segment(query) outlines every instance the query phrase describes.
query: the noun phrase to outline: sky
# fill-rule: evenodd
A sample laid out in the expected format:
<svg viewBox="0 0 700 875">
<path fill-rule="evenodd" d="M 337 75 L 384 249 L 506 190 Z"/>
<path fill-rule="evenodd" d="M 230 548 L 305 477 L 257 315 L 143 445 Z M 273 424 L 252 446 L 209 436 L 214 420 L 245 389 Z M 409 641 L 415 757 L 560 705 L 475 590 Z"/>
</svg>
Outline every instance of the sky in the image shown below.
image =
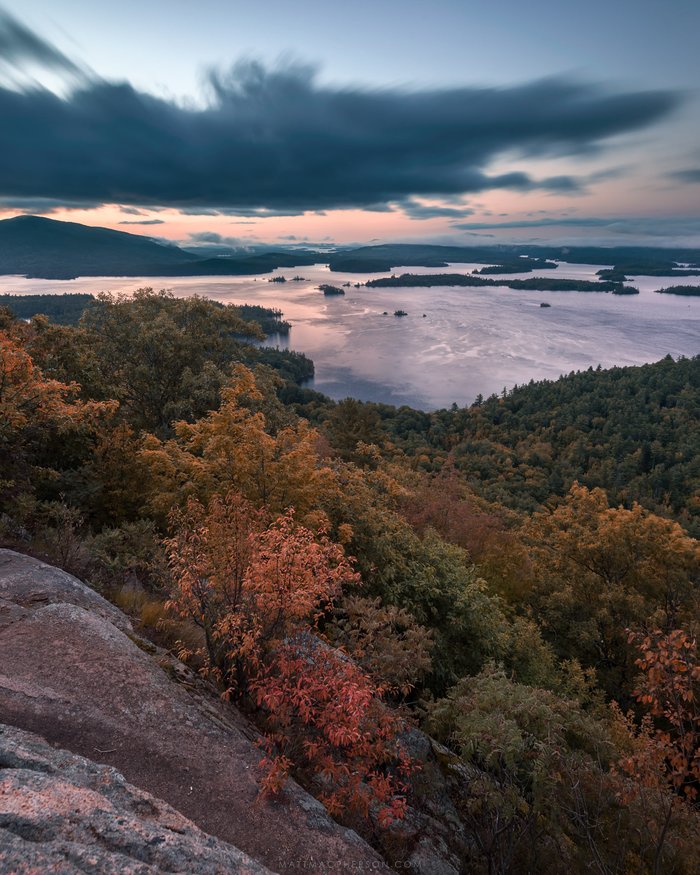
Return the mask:
<svg viewBox="0 0 700 875">
<path fill-rule="evenodd" d="M 700 4 L 690 0 L 489 0 L 357 0 L 353 3 L 319 0 L 197 0 L 122 0 L 118 4 L 79 0 L 4 0 L 0 20 L 0 218 L 29 213 L 114 228 L 221 251 L 265 245 L 334 245 L 385 241 L 583 243 L 700 246 Z"/>
</svg>

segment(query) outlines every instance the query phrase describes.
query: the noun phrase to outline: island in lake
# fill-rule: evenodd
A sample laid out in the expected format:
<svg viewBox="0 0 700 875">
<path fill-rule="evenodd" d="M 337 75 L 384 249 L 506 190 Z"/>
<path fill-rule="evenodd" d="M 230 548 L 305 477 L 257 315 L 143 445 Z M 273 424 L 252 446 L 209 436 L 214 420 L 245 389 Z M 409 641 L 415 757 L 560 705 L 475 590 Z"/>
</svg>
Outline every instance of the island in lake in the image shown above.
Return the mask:
<svg viewBox="0 0 700 875">
<path fill-rule="evenodd" d="M 657 290 L 657 293 L 662 294 L 671 294 L 681 296 L 696 297 L 700 297 L 700 286 L 684 285 L 676 285 Z"/>
<path fill-rule="evenodd" d="M 422 287 L 445 286 L 484 287 L 484 286 L 505 287 L 518 290 L 533 291 L 565 291 L 604 292 L 620 295 L 635 295 L 640 293 L 637 288 L 610 281 L 595 281 L 571 279 L 534 277 L 526 279 L 518 279 L 496 280 L 473 274 L 444 274 L 408 274 L 374 279 L 367 281 L 366 286 L 370 288 L 397 287 Z"/>
<path fill-rule="evenodd" d="M 661 277 L 674 276 L 700 276 L 700 271 L 694 265 L 681 267 L 673 261 L 650 258 L 650 259 L 640 263 L 625 264 L 599 270 L 597 274 L 602 280 L 618 282 L 625 282 L 631 276 L 657 276 Z"/>
<path fill-rule="evenodd" d="M 329 296 L 345 296 L 345 291 L 341 288 L 328 284 L 322 284 L 317 287 L 324 295 Z"/>
<path fill-rule="evenodd" d="M 511 262 L 485 266 L 479 269 L 474 269 L 472 273 L 483 275 L 513 274 L 529 272 L 536 270 L 552 270 L 558 268 L 558 264 L 556 262 L 544 260 L 527 258 L 521 258 Z"/>
</svg>

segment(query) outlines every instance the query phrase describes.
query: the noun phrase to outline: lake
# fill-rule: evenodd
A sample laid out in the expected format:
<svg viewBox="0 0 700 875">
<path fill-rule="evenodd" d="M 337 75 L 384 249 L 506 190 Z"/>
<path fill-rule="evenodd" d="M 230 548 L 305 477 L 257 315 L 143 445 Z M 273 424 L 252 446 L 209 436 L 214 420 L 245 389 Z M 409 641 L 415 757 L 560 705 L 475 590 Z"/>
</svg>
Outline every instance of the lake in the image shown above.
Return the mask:
<svg viewBox="0 0 700 875">
<path fill-rule="evenodd" d="M 331 273 L 325 265 L 280 270 L 258 277 L 80 278 L 72 281 L 36 280 L 6 276 L 0 277 L 0 291 L 22 294 L 58 292 L 131 292 L 142 286 L 170 289 L 177 297 L 196 294 L 227 303 L 248 303 L 280 308 L 293 327 L 288 338 L 273 338 L 281 347 L 299 350 L 313 359 L 317 371 L 312 387 L 336 399 L 349 396 L 428 410 L 471 403 L 479 393 L 485 396 L 515 385 L 595 366 L 632 365 L 655 361 L 668 354 L 691 356 L 700 353 L 700 299 L 655 294 L 654 290 L 674 284 L 700 285 L 700 277 L 634 277 L 629 282 L 641 290 L 637 296 L 576 292 L 524 292 L 501 287 L 473 288 L 345 288 L 345 296 L 325 297 L 316 287 L 323 282 L 338 286 L 384 275 Z M 557 270 L 541 274 L 591 280 L 603 265 L 561 264 Z M 393 273 L 471 272 L 478 264 L 454 264 L 447 268 L 395 268 Z M 302 282 L 270 283 L 268 278 L 282 274 L 289 280 L 298 273 L 306 279 Z M 404 317 L 392 316 L 399 308 L 409 313 Z"/>
</svg>

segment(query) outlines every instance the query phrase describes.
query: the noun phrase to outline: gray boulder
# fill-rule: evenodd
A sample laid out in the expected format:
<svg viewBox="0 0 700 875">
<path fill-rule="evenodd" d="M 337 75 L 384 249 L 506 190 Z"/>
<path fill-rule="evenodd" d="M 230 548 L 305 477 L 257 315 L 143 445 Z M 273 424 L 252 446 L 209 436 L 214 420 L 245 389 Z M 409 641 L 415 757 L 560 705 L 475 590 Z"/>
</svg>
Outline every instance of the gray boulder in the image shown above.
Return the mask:
<svg viewBox="0 0 700 875">
<path fill-rule="evenodd" d="M 327 815 L 324 807 L 291 780 L 279 798 L 260 798 L 257 733 L 239 713 L 225 705 L 180 662 L 136 636 L 127 617 L 75 578 L 38 560 L 7 550 L 0 550 L 0 721 L 45 737 L 49 743 L 116 768 L 128 783 L 164 801 L 205 832 L 235 846 L 270 869 L 281 873 L 340 868 L 387 871 L 378 854 L 353 831 L 340 826 Z"/>
<path fill-rule="evenodd" d="M 43 738 L 0 724 L 0 871 L 17 875 L 33 875 L 37 873 L 90 873 L 94 875 L 144 875 L 154 873 L 184 873 L 195 875 L 264 875 L 270 871 L 234 847 L 208 835 L 168 805 L 131 785 L 115 769 L 49 746 Z"/>
</svg>

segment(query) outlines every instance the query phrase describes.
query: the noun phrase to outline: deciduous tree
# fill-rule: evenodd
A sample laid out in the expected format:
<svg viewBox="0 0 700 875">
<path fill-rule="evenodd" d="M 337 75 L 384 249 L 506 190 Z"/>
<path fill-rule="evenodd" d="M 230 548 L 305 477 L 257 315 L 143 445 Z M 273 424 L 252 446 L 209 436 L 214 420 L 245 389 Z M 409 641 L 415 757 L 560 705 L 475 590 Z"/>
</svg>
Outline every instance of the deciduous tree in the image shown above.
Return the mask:
<svg viewBox="0 0 700 875">
<path fill-rule="evenodd" d="M 349 806 L 365 814 L 374 806 L 384 822 L 403 814 L 403 777 L 411 767 L 397 740 L 401 724 L 381 702 L 382 689 L 343 653 L 332 648 L 321 636 L 320 621 L 345 587 L 357 584 L 357 578 L 341 547 L 295 523 L 292 510 L 268 523 L 266 515 L 239 494 L 214 495 L 206 507 L 192 497 L 173 517 L 175 533 L 167 545 L 176 586 L 171 605 L 181 616 L 193 619 L 204 631 L 208 665 L 229 695 L 257 706 L 268 736 L 264 789 L 278 790 L 290 768 L 311 786 L 334 814 Z"/>
<path fill-rule="evenodd" d="M 575 484 L 564 501 L 554 508 L 536 513 L 523 529 L 532 564 L 530 601 L 535 613 L 541 620 L 545 634 L 562 658 L 576 657 L 586 666 L 594 666 L 604 686 L 613 695 L 624 689 L 629 695 L 634 656 L 628 645 L 625 629 L 629 627 L 658 627 L 668 631 L 695 614 L 697 606 L 697 585 L 700 566 L 700 544 L 688 536 L 676 522 L 654 515 L 635 503 L 631 509 L 609 507 L 604 491 Z"/>
</svg>

